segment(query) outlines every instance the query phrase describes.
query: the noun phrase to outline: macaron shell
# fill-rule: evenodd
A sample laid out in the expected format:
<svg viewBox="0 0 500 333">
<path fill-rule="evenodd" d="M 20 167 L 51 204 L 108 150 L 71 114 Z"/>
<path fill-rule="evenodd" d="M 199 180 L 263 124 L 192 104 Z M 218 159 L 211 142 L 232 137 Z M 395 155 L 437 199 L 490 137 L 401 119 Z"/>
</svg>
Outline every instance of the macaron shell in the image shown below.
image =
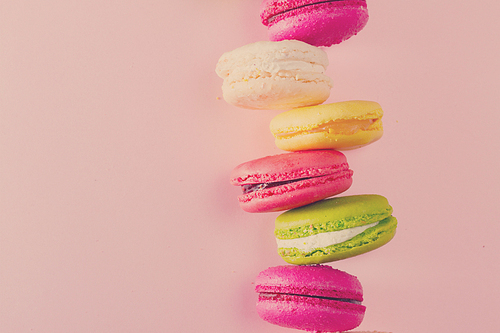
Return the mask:
<svg viewBox="0 0 500 333">
<path fill-rule="evenodd" d="M 380 118 L 384 115 L 381 105 L 375 101 L 357 100 L 345 101 L 320 105 L 313 107 L 308 107 L 300 108 L 286 112 L 281 113 L 274 118 L 270 127 L 272 131 L 278 133 L 304 127 L 310 129 L 319 124 L 324 124 L 331 121 L 342 120 Z"/>
<path fill-rule="evenodd" d="M 294 295 L 280 295 L 272 298 L 260 297 L 256 307 L 258 315 L 264 320 L 279 326 L 310 331 L 339 332 L 354 329 L 360 325 L 364 317 L 365 307 L 362 305 L 325 299 L 321 299 Z"/>
<path fill-rule="evenodd" d="M 305 151 L 290 153 L 285 153 L 263 157 L 246 162 L 239 165 L 232 170 L 230 177 L 230 183 L 234 185 L 254 184 L 272 182 L 284 181 L 309 177 L 315 177 L 330 174 L 342 169 L 348 167 L 346 156 L 341 152 L 333 150 L 319 150 L 315 151 Z"/>
<path fill-rule="evenodd" d="M 277 41 L 291 39 L 300 40 L 315 46 L 330 46 L 346 40 L 355 35 L 365 27 L 369 18 L 366 1 L 352 0 L 327 2 L 315 0 L 303 0 L 289 1 L 271 0 L 269 1 L 264 1 L 261 6 L 261 18 L 264 25 L 268 26 L 268 35 L 270 40 Z M 284 12 L 268 23 L 269 16 L 284 11 Z M 291 8 L 298 8 L 293 10 L 288 10 Z"/>
<path fill-rule="evenodd" d="M 324 232 L 335 231 L 358 226 L 382 220 L 390 216 L 393 210 L 386 198 L 380 195 L 372 194 L 367 194 L 363 195 L 356 195 L 337 197 L 321 201 L 314 204 L 290 210 L 279 215 L 275 221 L 275 233 L 278 238 L 283 239 L 297 238 L 317 234 Z"/>
<path fill-rule="evenodd" d="M 235 70 L 241 70 L 242 67 L 248 66 L 256 62 L 262 64 L 269 72 L 273 72 L 273 67 L 276 63 L 292 61 L 306 64 L 317 65 L 321 66 L 326 69 L 329 64 L 329 59 L 327 53 L 320 48 L 313 46 L 301 41 L 292 40 L 278 42 L 268 41 L 261 41 L 248 44 L 224 53 L 220 58 L 216 66 L 216 73 L 222 78 L 229 76 Z"/>
<path fill-rule="evenodd" d="M 380 121 L 371 131 L 360 131 L 353 135 L 335 134 L 327 132 L 321 132 L 315 133 L 283 139 L 275 139 L 275 145 L 280 149 L 287 151 L 296 151 L 322 149 L 327 149 L 350 150 L 360 148 L 368 145 L 380 139 L 383 135 L 381 123 Z"/>
<path fill-rule="evenodd" d="M 256 278 L 255 283 L 255 291 L 259 293 L 279 293 L 338 298 L 347 298 L 361 302 L 363 299 L 363 292 L 362 285 L 356 277 L 346 272 L 331 267 L 327 265 L 295 266 L 291 265 L 279 265 L 281 266 L 270 267 L 260 272 Z"/>
<path fill-rule="evenodd" d="M 304 252 L 297 249 L 287 249 L 279 248 L 278 253 L 283 259 L 287 263 L 298 265 L 307 265 L 325 263 L 345 259 L 369 252 L 382 246 L 389 242 L 395 236 L 397 224 L 397 219 L 391 216 L 383 220 L 376 226 L 368 229 L 362 233 L 345 242 L 322 248 L 315 249 L 309 252 Z"/>
<path fill-rule="evenodd" d="M 326 76 L 309 78 L 305 75 L 298 75 L 294 77 L 288 76 L 275 76 L 271 78 L 262 77 L 248 78 L 241 79 L 240 81 L 225 81 L 222 87 L 223 97 L 226 102 L 235 106 L 248 109 L 263 110 L 287 110 L 299 107 L 309 106 L 321 104 L 329 98 L 332 86 L 331 81 Z"/>
<path fill-rule="evenodd" d="M 293 109 L 279 114 L 271 120 L 270 129 L 275 138 L 275 143 L 278 148 L 288 151 L 295 151 L 321 149 L 332 149 L 345 150 L 358 148 L 379 140 L 383 134 L 383 128 L 382 121 L 383 111 L 378 103 L 369 101 L 347 101 Z M 344 122 L 346 121 L 372 121 L 368 128 L 363 128 L 353 132 L 346 132 L 331 130 L 324 127 L 335 122 Z"/>
</svg>

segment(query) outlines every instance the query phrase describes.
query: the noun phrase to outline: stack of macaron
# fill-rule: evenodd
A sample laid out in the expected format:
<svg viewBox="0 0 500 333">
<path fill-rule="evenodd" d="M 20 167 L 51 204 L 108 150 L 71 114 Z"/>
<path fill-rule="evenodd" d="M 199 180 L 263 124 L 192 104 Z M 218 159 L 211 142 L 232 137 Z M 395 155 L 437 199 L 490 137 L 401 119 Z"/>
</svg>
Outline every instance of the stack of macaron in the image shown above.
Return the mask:
<svg viewBox="0 0 500 333">
<path fill-rule="evenodd" d="M 261 318 L 276 325 L 315 332 L 334 332 L 352 330 L 361 324 L 365 311 L 361 284 L 356 277 L 324 264 L 366 253 L 383 245 L 392 239 L 396 232 L 397 220 L 392 215 L 392 208 L 385 197 L 374 194 L 337 196 L 351 187 L 353 173 L 342 151 L 363 147 L 380 139 L 383 133 L 381 106 L 376 102 L 360 100 L 323 104 L 330 96 L 332 81 L 325 73 L 329 63 L 327 53 L 320 47 L 329 47 L 345 40 L 356 34 L 366 25 L 368 18 L 366 0 L 325 1 L 313 0 L 264 0 L 261 6 L 261 22 L 268 27 L 270 41 L 261 41 L 243 46 L 221 55 L 215 71 L 223 80 L 223 97 L 228 103 L 242 108 L 283 111 L 271 120 L 270 129 L 275 139 L 275 145 L 285 152 L 243 163 L 234 168 L 230 176 L 231 184 L 241 187 L 243 193 L 237 198 L 243 211 L 254 213 L 285 211 L 275 219 L 275 235 L 279 254 L 288 265 L 268 268 L 260 273 L 255 282 L 258 294 L 257 312 Z"/>
</svg>

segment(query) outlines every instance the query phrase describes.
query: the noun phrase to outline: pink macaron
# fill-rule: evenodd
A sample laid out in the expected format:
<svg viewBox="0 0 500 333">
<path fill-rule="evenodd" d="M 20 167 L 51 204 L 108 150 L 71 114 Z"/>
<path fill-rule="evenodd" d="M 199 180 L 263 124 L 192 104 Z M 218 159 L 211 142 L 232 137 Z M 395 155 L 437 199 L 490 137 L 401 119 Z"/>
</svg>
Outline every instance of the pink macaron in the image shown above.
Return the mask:
<svg viewBox="0 0 500 333">
<path fill-rule="evenodd" d="M 360 303 L 363 301 L 363 292 L 361 284 L 356 277 L 347 273 L 325 265 L 297 266 L 275 266 L 264 270 L 257 277 L 255 283 L 255 289 L 259 294 L 257 304 L 257 313 L 262 319 L 279 326 L 317 332 L 334 332 L 350 330 L 359 326 L 363 319 L 366 307 Z"/>
<path fill-rule="evenodd" d="M 299 40 L 315 46 L 330 46 L 341 42 L 355 35 L 365 27 L 369 18 L 366 1 L 364 0 L 332 0 L 328 1 L 316 0 L 264 0 L 261 5 L 261 9 L 260 14 L 262 23 L 268 27 L 268 34 L 271 41 L 291 40 L 289 39 Z"/>
<path fill-rule="evenodd" d="M 351 186 L 353 172 L 349 167 L 345 155 L 338 151 L 332 150 L 311 150 L 288 153 L 264 157 L 241 164 L 234 168 L 230 176 L 230 183 L 242 187 L 243 193 L 238 198 L 241 208 L 248 212 L 262 212 L 281 211 L 306 205 L 346 191 Z"/>
</svg>

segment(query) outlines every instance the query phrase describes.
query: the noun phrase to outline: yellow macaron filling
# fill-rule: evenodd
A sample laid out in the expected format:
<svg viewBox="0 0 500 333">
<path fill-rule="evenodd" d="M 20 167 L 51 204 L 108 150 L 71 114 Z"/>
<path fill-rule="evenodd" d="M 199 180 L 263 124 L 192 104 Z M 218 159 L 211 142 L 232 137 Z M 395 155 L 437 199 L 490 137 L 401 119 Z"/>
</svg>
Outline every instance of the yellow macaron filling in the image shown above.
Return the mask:
<svg viewBox="0 0 500 333">
<path fill-rule="evenodd" d="M 311 129 L 288 132 L 280 133 L 275 134 L 275 138 L 276 137 L 282 138 L 297 135 L 308 134 L 322 132 L 326 132 L 330 134 L 335 134 L 352 135 L 360 131 L 365 131 L 370 130 L 370 127 L 380 119 L 344 119 L 342 120 L 333 120 L 319 126 Z"/>
</svg>

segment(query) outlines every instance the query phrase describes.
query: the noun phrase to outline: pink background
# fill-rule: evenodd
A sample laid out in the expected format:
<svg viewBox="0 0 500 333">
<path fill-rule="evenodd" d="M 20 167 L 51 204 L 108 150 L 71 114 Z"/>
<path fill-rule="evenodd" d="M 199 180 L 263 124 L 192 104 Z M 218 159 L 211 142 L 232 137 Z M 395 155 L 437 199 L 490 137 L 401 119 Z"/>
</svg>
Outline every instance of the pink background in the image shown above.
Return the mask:
<svg viewBox="0 0 500 333">
<path fill-rule="evenodd" d="M 277 254 L 272 231 L 276 214 L 251 214 L 241 211 L 235 199 L 240 190 L 228 183 L 231 168 L 247 160 L 282 152 L 276 148 L 267 126 L 276 112 L 238 109 L 221 100 L 221 79 L 213 72 L 220 54 L 248 43 L 267 39 L 266 29 L 258 19 L 260 0 L 109 1 L 3 0 L 0 4 L 0 325 L 1 333 L 36 332 L 260 332 L 264 333 L 295 332 L 260 321 L 255 311 L 254 277 L 263 269 L 284 263 Z M 367 311 L 360 330 L 382 330 L 404 333 L 439 332 L 495 332 L 500 325 L 498 311 L 500 262 L 499 91 L 499 1 L 405 1 L 373 0 L 369 3 L 370 21 L 359 35 L 326 50 L 330 59 L 328 74 L 335 82 L 329 102 L 357 99 L 377 100 L 384 108 L 385 136 L 375 144 L 345 153 L 354 173 L 354 184 L 345 194 L 378 193 L 388 198 L 399 221 L 397 236 L 389 244 L 371 253 L 330 264 L 357 276 L 364 286 Z"/>
</svg>

